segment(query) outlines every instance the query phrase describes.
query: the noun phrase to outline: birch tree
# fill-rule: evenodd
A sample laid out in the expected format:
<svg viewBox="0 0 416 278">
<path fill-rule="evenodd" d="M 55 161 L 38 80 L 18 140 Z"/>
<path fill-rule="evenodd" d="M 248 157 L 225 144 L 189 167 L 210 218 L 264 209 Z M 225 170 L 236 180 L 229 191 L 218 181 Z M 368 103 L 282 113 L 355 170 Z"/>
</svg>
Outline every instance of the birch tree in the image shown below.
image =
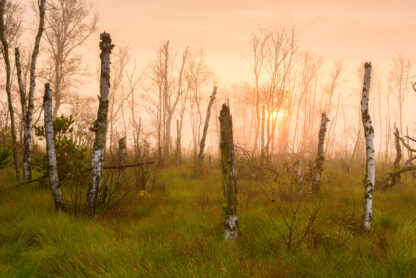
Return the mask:
<svg viewBox="0 0 416 278">
<path fill-rule="evenodd" d="M 90 129 L 95 132 L 95 139 L 93 148 L 92 167 L 92 182 L 89 188 L 87 195 L 86 208 L 89 213 L 93 214 L 95 211 L 99 191 L 101 187 L 103 166 L 104 162 L 104 154 L 106 142 L 107 123 L 107 119 L 109 100 L 108 100 L 110 84 L 110 55 L 114 46 L 111 40 L 110 34 L 105 32 L 100 35 L 101 42 L 99 44 L 101 51 L 100 57 L 101 61 L 100 94 L 99 101 L 99 106 L 97 114 L 97 119 L 94 124 L 94 127 Z"/>
<path fill-rule="evenodd" d="M 371 119 L 369 113 L 369 100 L 371 72 L 372 67 L 371 63 L 365 63 L 364 81 L 363 88 L 361 103 L 361 109 L 362 121 L 364 129 L 366 149 L 366 173 L 364 183 L 365 187 L 364 202 L 364 228 L 369 231 L 371 226 L 372 220 L 372 210 L 373 194 L 375 178 L 375 166 L 374 147 L 373 143 L 374 135 L 374 130 L 372 126 Z"/>
<path fill-rule="evenodd" d="M 233 138 L 232 119 L 229 107 L 224 103 L 219 117 L 221 129 L 220 142 L 221 160 L 222 182 L 224 194 L 223 218 L 224 232 L 224 236 L 227 241 L 233 241 L 237 238 L 238 234 L 237 200 L 237 176 L 236 167 Z"/>
<path fill-rule="evenodd" d="M 49 83 L 45 83 L 45 90 L 43 106 L 44 110 L 44 118 L 45 132 L 47 153 L 49 168 L 49 176 L 52 193 L 54 199 L 55 205 L 56 210 L 67 211 L 62 192 L 60 187 L 58 174 L 57 167 L 56 155 L 55 150 L 55 143 L 53 126 L 52 119 L 52 94 Z"/>
<path fill-rule="evenodd" d="M 41 0 L 38 2 L 39 14 L 39 24 L 32 53 L 30 65 L 30 82 L 28 95 L 26 92 L 23 83 L 19 48 L 15 48 L 15 62 L 17 73 L 19 91 L 20 95 L 23 126 L 24 135 L 23 138 L 23 177 L 24 181 L 29 181 L 32 179 L 31 162 L 31 153 L 30 149 L 31 145 L 31 128 L 34 106 L 34 94 L 36 82 L 36 65 L 41 38 L 44 30 L 45 18 L 45 0 Z"/>
<path fill-rule="evenodd" d="M 19 29 L 15 29 L 19 25 L 18 21 L 13 21 L 13 17 L 7 17 L 13 15 L 16 8 L 15 4 L 7 1 L 8 0 L 0 0 L 0 38 L 2 46 L 2 52 L 5 64 L 6 70 L 6 91 L 8 104 L 8 108 L 10 117 L 10 124 L 12 140 L 12 148 L 15 173 L 17 180 L 20 180 L 20 175 L 18 163 L 17 153 L 16 132 L 14 110 L 12 99 L 11 84 L 11 74 L 12 72 L 9 54 L 9 44 L 15 35 L 16 37 Z"/>
</svg>

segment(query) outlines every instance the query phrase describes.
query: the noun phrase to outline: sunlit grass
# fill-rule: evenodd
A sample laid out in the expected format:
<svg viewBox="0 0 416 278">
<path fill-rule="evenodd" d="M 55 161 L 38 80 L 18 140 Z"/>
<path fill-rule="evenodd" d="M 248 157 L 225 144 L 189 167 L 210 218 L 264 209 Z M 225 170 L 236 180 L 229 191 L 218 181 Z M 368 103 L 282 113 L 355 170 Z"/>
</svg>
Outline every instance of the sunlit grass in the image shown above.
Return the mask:
<svg viewBox="0 0 416 278">
<path fill-rule="evenodd" d="M 363 232 L 361 219 L 363 196 L 362 169 L 356 169 L 350 177 L 334 166 L 325 171 L 321 208 L 313 229 L 295 253 L 287 250 L 285 239 L 278 232 L 284 230 L 284 224 L 265 188 L 264 181 L 241 177 L 239 181 L 239 206 L 240 236 L 234 244 L 224 243 L 221 226 L 222 190 L 219 170 L 206 171 L 199 179 L 183 178 L 181 171 L 172 167 L 162 171 L 163 188 L 149 192 L 150 197 L 137 197 L 123 212 L 111 217 L 89 219 L 83 216 L 65 215 L 54 211 L 51 193 L 35 184 L 16 187 L 11 172 L 0 174 L 0 277 L 416 277 L 416 181 L 409 176 L 404 184 L 391 189 L 377 190 L 374 195 L 374 219 L 371 233 Z M 287 200 L 275 200 L 275 202 L 290 202 Z"/>
</svg>

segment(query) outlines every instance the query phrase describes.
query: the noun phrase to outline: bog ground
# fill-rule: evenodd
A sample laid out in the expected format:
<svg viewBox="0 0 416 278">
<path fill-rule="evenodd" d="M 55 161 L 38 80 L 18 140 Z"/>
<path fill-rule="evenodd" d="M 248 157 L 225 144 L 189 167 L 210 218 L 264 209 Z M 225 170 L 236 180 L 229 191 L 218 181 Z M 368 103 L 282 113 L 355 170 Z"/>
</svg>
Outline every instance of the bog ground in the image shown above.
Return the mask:
<svg viewBox="0 0 416 278">
<path fill-rule="evenodd" d="M 191 168 L 178 169 L 174 167 L 162 170 L 161 182 L 147 190 L 148 195 L 135 197 L 121 210 L 113 211 L 111 216 L 90 218 L 81 215 L 77 217 L 55 212 L 53 200 L 49 188 L 43 189 L 36 183 L 16 187 L 12 171 L 4 171 L 0 177 L 0 277 L 416 277 L 416 181 L 409 175 L 402 184 L 393 188 L 376 188 L 374 195 L 374 213 L 372 230 L 368 233 L 362 229 L 363 169 L 357 164 L 349 176 L 333 161 L 324 175 L 320 206 L 315 223 L 297 249 L 287 247 L 288 231 L 283 219 L 291 219 L 291 209 L 298 203 L 290 193 L 290 182 L 283 179 L 274 179 L 266 173 L 257 173 L 261 178 L 244 173 L 239 177 L 238 208 L 240 231 L 239 238 L 231 244 L 224 241 L 221 220 L 223 197 L 219 170 L 206 170 L 199 179 L 183 178 L 183 172 L 190 172 Z M 293 232 L 301 235 L 308 218 L 317 203 L 316 198 L 308 198 L 302 201 Z"/>
</svg>

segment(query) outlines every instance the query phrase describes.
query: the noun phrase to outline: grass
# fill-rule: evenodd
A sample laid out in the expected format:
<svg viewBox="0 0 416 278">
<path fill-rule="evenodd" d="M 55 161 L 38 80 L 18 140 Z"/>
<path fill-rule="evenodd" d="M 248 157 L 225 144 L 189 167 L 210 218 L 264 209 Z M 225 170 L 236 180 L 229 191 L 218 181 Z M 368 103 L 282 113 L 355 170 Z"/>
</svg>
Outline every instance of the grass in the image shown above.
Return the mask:
<svg viewBox="0 0 416 278">
<path fill-rule="evenodd" d="M 234 245 L 223 241 L 221 225 L 222 193 L 219 170 L 206 171 L 199 179 L 183 178 L 181 172 L 175 168 L 164 169 L 162 173 L 163 188 L 154 191 L 146 198 L 137 196 L 123 212 L 112 217 L 91 219 L 81 216 L 67 215 L 55 212 L 50 191 L 35 184 L 16 186 L 12 171 L 6 170 L 0 173 L 0 277 L 416 277 L 416 181 L 409 177 L 404 184 L 391 189 L 376 190 L 374 194 L 374 215 L 371 233 L 363 232 L 361 219 L 363 188 L 362 181 L 364 173 L 357 167 L 351 176 L 346 176 L 340 167 L 327 163 L 331 168 L 325 170 L 325 181 L 322 191 L 322 203 L 314 226 L 295 253 L 287 249 L 286 232 L 282 216 L 277 209 L 280 204 L 291 204 L 292 200 L 281 193 L 275 196 L 269 188 L 286 187 L 285 183 L 266 178 L 256 179 L 242 171 L 239 181 L 239 213 L 240 235 Z M 307 205 L 300 212 L 298 224 L 301 230 L 309 212 Z"/>
</svg>

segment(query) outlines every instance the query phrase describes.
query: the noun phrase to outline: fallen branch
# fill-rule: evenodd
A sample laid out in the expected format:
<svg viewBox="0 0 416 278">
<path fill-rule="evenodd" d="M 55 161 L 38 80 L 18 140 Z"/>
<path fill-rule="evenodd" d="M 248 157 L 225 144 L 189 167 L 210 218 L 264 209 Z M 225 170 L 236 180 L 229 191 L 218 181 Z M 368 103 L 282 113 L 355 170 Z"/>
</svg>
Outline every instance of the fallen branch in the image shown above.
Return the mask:
<svg viewBox="0 0 416 278">
<path fill-rule="evenodd" d="M 154 164 L 153 160 L 148 162 L 143 162 L 132 164 L 123 165 L 115 166 L 107 166 L 103 167 L 104 170 L 115 169 L 122 169 L 134 167 L 138 167 L 141 166 Z M 91 171 L 93 169 L 87 169 L 87 171 Z"/>
<path fill-rule="evenodd" d="M 392 172 L 391 172 L 387 174 L 391 177 L 397 176 L 405 172 L 412 171 L 416 170 L 416 165 L 409 165 L 411 166 L 406 166 L 398 169 Z"/>
</svg>

